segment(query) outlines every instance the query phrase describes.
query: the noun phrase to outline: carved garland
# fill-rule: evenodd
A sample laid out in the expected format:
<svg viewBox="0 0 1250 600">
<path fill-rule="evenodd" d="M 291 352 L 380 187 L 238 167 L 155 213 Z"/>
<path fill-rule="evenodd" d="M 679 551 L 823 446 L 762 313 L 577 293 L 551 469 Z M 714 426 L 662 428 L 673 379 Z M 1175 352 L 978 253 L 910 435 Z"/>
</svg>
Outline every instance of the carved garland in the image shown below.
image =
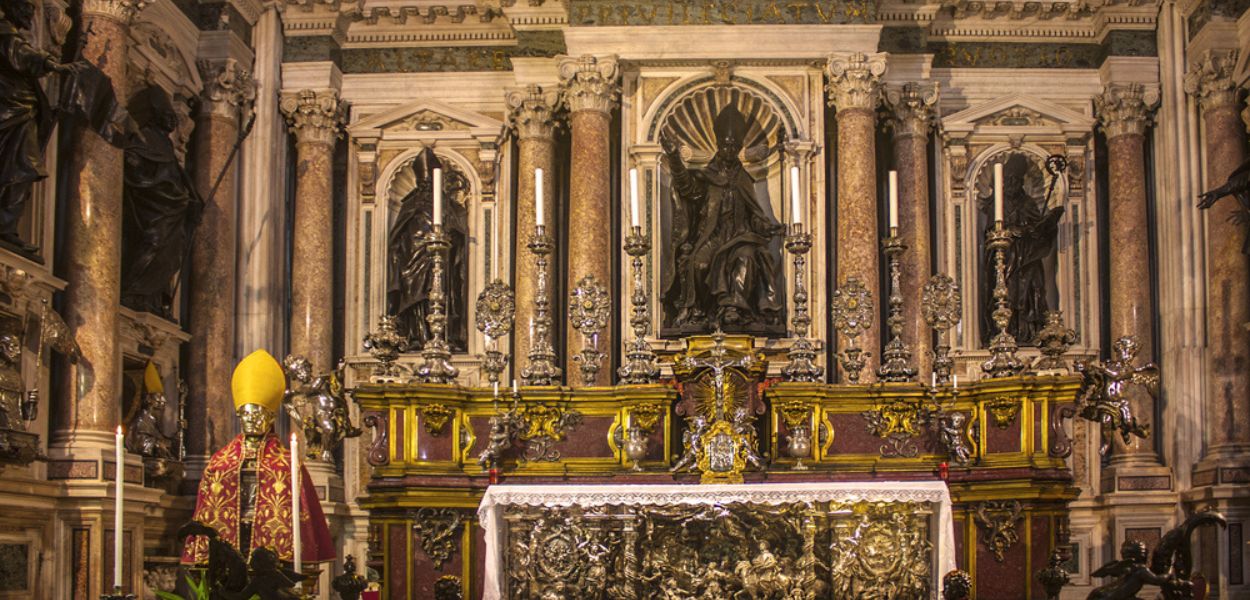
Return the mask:
<svg viewBox="0 0 1250 600">
<path fill-rule="evenodd" d="M 975 512 L 976 521 L 980 524 L 983 529 L 982 541 L 990 548 L 998 562 L 1005 562 L 1005 552 L 1012 546 L 1019 542 L 1019 537 L 1015 527 L 1022 518 L 1022 504 L 1017 500 L 983 501 L 976 505 Z"/>
<path fill-rule="evenodd" d="M 433 562 L 436 570 L 441 570 L 444 563 L 449 560 L 456 548 L 456 534 L 461 524 L 461 514 L 454 509 L 446 508 L 422 508 L 416 512 L 412 527 L 414 532 L 420 536 L 422 550 Z"/>
</svg>

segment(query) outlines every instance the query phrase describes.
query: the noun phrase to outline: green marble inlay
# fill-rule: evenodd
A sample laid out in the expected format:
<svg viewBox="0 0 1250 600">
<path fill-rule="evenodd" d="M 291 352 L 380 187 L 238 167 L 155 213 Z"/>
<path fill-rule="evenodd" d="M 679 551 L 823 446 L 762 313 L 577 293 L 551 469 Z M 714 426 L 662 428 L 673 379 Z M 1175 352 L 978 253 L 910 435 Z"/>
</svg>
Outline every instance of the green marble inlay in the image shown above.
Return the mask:
<svg viewBox="0 0 1250 600">
<path fill-rule="evenodd" d="M 927 51 L 934 54 L 934 67 L 945 68 L 1060 68 L 1093 69 L 1100 67 L 1108 56 L 1153 56 L 1157 54 L 1153 32 L 1119 31 L 1108 35 L 1104 44 L 1025 43 L 1017 42 L 930 42 L 927 46 Z"/>
<path fill-rule="evenodd" d="M 516 31 L 517 48 L 514 56 L 533 57 L 552 57 L 567 53 L 567 48 L 562 31 Z"/>
<path fill-rule="evenodd" d="M 284 41 L 283 54 L 283 62 L 311 62 L 332 61 L 337 63 L 340 58 L 339 46 L 332 36 L 301 36 L 299 37 L 286 37 Z"/>
<path fill-rule="evenodd" d="M 1205 0 L 1198 3 L 1194 11 L 1188 18 L 1188 31 L 1190 39 L 1196 36 L 1206 24 L 1215 19 L 1237 20 L 1250 6 L 1250 0 Z"/>
<path fill-rule="evenodd" d="M 511 71 L 510 58 L 517 55 L 517 47 L 476 46 L 472 47 L 435 47 L 411 48 L 355 49 L 343 50 L 340 65 L 343 73 L 386 73 Z"/>
<path fill-rule="evenodd" d="M 878 51 L 894 53 L 924 53 L 928 51 L 926 44 L 926 34 L 924 28 L 920 27 L 907 26 L 905 27 L 884 27 L 879 41 Z"/>
<path fill-rule="evenodd" d="M 869 23 L 876 20 L 876 0 L 730 0 L 708 1 L 676 0 L 568 0 L 566 4 L 570 26 L 679 25 L 817 24 Z"/>
</svg>

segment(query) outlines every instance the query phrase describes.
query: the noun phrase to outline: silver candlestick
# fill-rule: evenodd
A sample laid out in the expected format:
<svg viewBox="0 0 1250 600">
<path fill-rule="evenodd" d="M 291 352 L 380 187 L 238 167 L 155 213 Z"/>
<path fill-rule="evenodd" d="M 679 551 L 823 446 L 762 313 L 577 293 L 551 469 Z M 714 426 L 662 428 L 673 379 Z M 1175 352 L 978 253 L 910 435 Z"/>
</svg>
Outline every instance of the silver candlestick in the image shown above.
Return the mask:
<svg viewBox="0 0 1250 600">
<path fill-rule="evenodd" d="M 424 361 L 416 372 L 422 383 L 452 383 L 458 375 L 458 370 L 451 362 L 451 355 L 446 338 L 446 295 L 444 291 L 444 266 L 445 254 L 450 247 L 450 243 L 441 225 L 434 225 L 426 239 L 426 243 L 433 256 L 432 274 L 429 294 L 430 304 L 430 312 L 426 318 L 430 331 L 430 335 L 422 351 Z"/>
<path fill-rule="evenodd" d="M 892 230 L 891 235 L 883 241 L 884 251 L 888 258 L 890 275 L 889 312 L 887 323 L 891 337 L 883 349 L 881 365 L 878 370 L 878 377 L 884 382 L 905 382 L 914 380 L 917 370 L 911 365 L 912 353 L 902 337 L 904 318 L 902 314 L 903 300 L 900 283 L 901 270 L 900 257 L 908 248 Z"/>
<path fill-rule="evenodd" d="M 1012 233 L 999 221 L 987 233 L 987 249 L 994 253 L 995 281 L 993 292 L 995 308 L 991 316 L 998 330 L 997 334 L 992 338 L 990 347 L 991 357 L 982 364 L 982 369 L 989 377 L 1006 377 L 1016 375 L 1025 368 L 1025 364 L 1016 354 L 1018 347 L 1017 342 L 1009 330 L 1009 326 L 1012 313 L 1006 279 L 1005 252 L 1011 245 Z"/>
<path fill-rule="evenodd" d="M 788 353 L 789 362 L 781 371 L 787 381 L 798 382 L 819 382 L 823 375 L 823 368 L 814 362 L 816 355 L 815 344 L 807 336 L 811 320 L 808 312 L 805 282 L 805 254 L 811 250 L 811 235 L 804 232 L 801 224 L 790 225 L 791 229 L 785 240 L 785 248 L 793 255 L 795 273 L 794 298 L 794 313 L 792 317 L 795 339 Z"/>
<path fill-rule="evenodd" d="M 645 284 L 643 268 L 643 259 L 651 250 L 650 237 L 642 232 L 641 226 L 635 226 L 625 239 L 624 251 L 632 257 L 633 289 L 631 298 L 633 313 L 630 321 L 635 338 L 627 345 L 625 354 L 627 362 L 618 369 L 618 374 L 624 384 L 641 384 L 652 383 L 658 379 L 660 372 L 656 364 L 656 356 L 646 338 L 650 323 L 647 289 Z"/>
<path fill-rule="evenodd" d="M 537 225 L 528 246 L 535 258 L 536 276 L 533 328 L 528 356 L 528 364 L 521 372 L 522 381 L 528 386 L 545 386 L 557 383 L 563 371 L 555 364 L 557 359 L 551 340 L 551 328 L 550 301 L 548 297 L 548 256 L 553 250 L 554 244 L 543 225 Z"/>
<path fill-rule="evenodd" d="M 486 336 L 487 347 L 484 353 L 482 368 L 487 374 L 488 382 L 493 385 L 500 381 L 500 375 L 507 366 L 508 358 L 499 348 L 499 340 L 513 331 L 515 308 L 514 294 L 510 286 L 499 279 L 495 279 L 482 290 L 477 299 L 476 307 L 477 329 Z"/>
</svg>

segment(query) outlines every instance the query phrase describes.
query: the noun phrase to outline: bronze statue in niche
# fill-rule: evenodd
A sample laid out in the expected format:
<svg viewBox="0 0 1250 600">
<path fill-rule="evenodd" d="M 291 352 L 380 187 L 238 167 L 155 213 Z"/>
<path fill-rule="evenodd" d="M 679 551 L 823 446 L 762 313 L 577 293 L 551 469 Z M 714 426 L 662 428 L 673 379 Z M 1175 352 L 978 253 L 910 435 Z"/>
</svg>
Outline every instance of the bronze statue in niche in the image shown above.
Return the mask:
<svg viewBox="0 0 1250 600">
<path fill-rule="evenodd" d="M 1003 163 L 1003 226 L 1013 234 L 1011 244 L 1005 254 L 1008 301 L 1013 313 L 1008 328 L 1020 345 L 1031 345 L 1046 324 L 1046 314 L 1052 307 L 1052 295 L 1056 294 L 1054 266 L 1059 224 L 1064 212 L 1064 206 L 1049 207 L 1050 193 L 1044 190 L 1045 178 L 1039 165 L 1024 153 L 1009 153 Z M 981 332 L 983 343 L 987 344 L 997 331 L 991 317 L 994 307 L 992 294 L 995 281 L 993 253 L 983 252 L 980 277 Z M 986 164 L 979 182 L 980 195 L 979 210 L 982 216 L 982 241 L 985 231 L 994 226 L 992 162 Z M 1059 176 L 1054 171 L 1050 191 Z"/>
<path fill-rule="evenodd" d="M 125 150 L 123 211 L 122 278 L 121 303 L 131 309 L 171 318 L 176 278 L 188 258 L 194 231 L 200 220 L 205 206 L 190 175 L 178 159 L 171 136 L 178 127 L 178 116 L 168 95 L 162 88 L 153 85 L 141 90 L 131 98 L 128 108 L 138 127 L 138 132 L 130 138 Z"/>
<path fill-rule="evenodd" d="M 410 172 L 412 182 L 392 184 L 392 190 L 412 186 L 399 201 L 398 211 L 390 226 L 388 241 L 388 313 L 395 316 L 398 333 L 407 341 L 406 350 L 420 350 L 431 335 L 426 318 L 430 312 L 429 297 L 433 266 L 433 255 L 428 245 L 428 235 L 432 229 L 433 213 L 433 172 L 436 167 L 443 169 L 443 230 L 450 244 L 445 269 L 447 329 L 447 340 L 453 351 L 463 351 L 467 347 L 468 215 L 466 204 L 457 200 L 469 190 L 468 180 L 461 173 L 443 166 L 431 147 L 427 147 L 413 161 Z"/>
<path fill-rule="evenodd" d="M 659 135 L 671 178 L 673 199 L 670 238 L 671 262 L 667 266 L 662 299 L 665 311 L 665 333 L 679 335 L 705 333 L 718 329 L 728 332 L 758 335 L 784 335 L 784 292 L 779 251 L 776 245 L 785 228 L 757 198 L 755 178 L 746 170 L 740 157 L 751 126 L 734 102 L 721 107 L 713 123 L 715 154 L 704 168 L 688 169 L 679 152 L 679 144 L 667 129 Z"/>
</svg>

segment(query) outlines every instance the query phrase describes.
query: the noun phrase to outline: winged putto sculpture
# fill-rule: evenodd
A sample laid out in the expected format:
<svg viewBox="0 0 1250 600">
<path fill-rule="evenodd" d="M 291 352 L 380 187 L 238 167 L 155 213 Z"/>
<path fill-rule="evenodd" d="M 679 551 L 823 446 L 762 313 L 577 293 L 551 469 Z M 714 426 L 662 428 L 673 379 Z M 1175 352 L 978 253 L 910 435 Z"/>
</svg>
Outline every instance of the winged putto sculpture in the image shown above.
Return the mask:
<svg viewBox="0 0 1250 600">
<path fill-rule="evenodd" d="M 1093 573 L 1093 577 L 1114 578 L 1109 582 L 1092 591 L 1086 600 L 1133 600 L 1145 585 L 1153 585 L 1161 587 L 1163 600 L 1188 600 L 1194 598 L 1190 538 L 1193 531 L 1202 525 L 1218 525 L 1226 528 L 1226 520 L 1220 513 L 1213 511 L 1204 511 L 1192 515 L 1181 525 L 1165 534 L 1150 557 L 1145 544 L 1139 541 L 1126 540 L 1121 547 L 1121 559 L 1108 563 Z"/>
<path fill-rule="evenodd" d="M 1159 368 L 1153 363 L 1136 366 L 1136 359 L 1141 346 L 1133 336 L 1125 336 L 1117 340 L 1113 345 L 1111 358 L 1104 363 L 1097 361 L 1077 361 L 1073 366 L 1084 377 L 1077 398 L 1077 407 L 1081 417 L 1100 424 L 1101 432 L 1100 454 L 1106 455 L 1112 444 L 1114 433 L 1118 431 L 1126 445 L 1131 442 L 1131 436 L 1149 437 L 1150 426 L 1139 421 L 1132 408 L 1130 385 L 1141 386 L 1153 398 L 1157 396 L 1159 383 Z"/>
</svg>

